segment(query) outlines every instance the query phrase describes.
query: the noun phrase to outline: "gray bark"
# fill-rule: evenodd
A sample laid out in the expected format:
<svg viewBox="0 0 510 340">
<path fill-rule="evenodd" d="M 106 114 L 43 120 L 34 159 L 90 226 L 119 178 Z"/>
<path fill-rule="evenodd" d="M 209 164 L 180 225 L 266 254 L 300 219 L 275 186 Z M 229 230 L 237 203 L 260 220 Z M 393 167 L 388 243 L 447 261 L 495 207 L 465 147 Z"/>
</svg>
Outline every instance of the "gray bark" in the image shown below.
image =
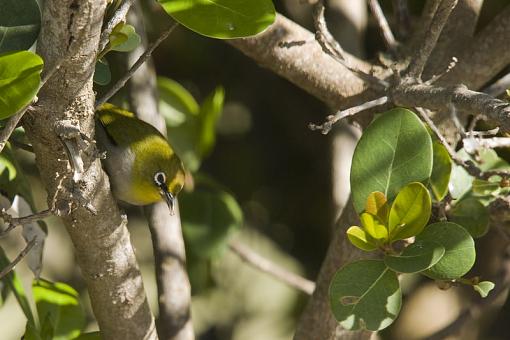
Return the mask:
<svg viewBox="0 0 510 340">
<path fill-rule="evenodd" d="M 94 93 L 92 87 L 92 77 L 97 49 L 106 2 L 99 0 L 47 0 L 44 5 L 41 31 L 37 50 L 49 68 L 65 56 L 66 60 L 41 91 L 35 111 L 24 117 L 23 124 L 34 148 L 37 165 L 48 194 L 48 205 L 58 208 L 74 245 L 76 257 L 89 292 L 92 306 L 104 339 L 157 339 L 154 319 L 149 309 L 142 280 L 126 226 L 126 217 L 122 216 L 110 191 L 108 179 L 95 155 L 81 150 L 79 154 L 84 162 L 84 172 L 81 179 L 75 183 L 69 170 L 70 164 L 60 136 L 56 133 L 56 127 L 64 123 L 71 124 L 87 137 L 94 138 Z M 71 55 L 66 57 L 69 50 Z"/>
<path fill-rule="evenodd" d="M 187 275 L 185 250 L 180 218 L 178 208 L 174 215 L 170 215 L 168 206 L 163 201 L 143 208 L 147 217 L 152 239 L 155 260 L 156 280 L 158 291 L 158 297 L 159 315 L 157 319 L 157 326 L 160 339 L 175 340 L 190 340 L 194 339 L 191 315 L 191 286 Z M 142 65 L 129 81 L 129 98 L 131 107 L 139 118 L 155 126 L 162 134 L 166 136 L 166 126 L 163 118 L 158 111 L 158 100 L 155 70 L 151 58 L 146 63 Z M 128 16 L 128 20 L 135 28 L 142 39 L 142 44 L 128 56 L 128 64 L 133 64 L 144 51 L 148 44 L 141 12 L 140 3 L 136 2 Z"/>
</svg>

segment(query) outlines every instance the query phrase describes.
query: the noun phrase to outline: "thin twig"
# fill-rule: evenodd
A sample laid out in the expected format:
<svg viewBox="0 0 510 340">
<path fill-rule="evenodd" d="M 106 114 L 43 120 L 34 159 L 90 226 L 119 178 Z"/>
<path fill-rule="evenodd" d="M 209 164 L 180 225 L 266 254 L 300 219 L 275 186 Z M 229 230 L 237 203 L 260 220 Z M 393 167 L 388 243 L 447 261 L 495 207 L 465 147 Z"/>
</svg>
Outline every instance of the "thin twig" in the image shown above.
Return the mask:
<svg viewBox="0 0 510 340">
<path fill-rule="evenodd" d="M 334 115 L 331 115 L 327 117 L 325 122 L 319 125 L 311 123 L 310 122 L 309 127 L 312 131 L 319 130 L 324 134 L 329 133 L 334 124 L 343 119 L 369 109 L 372 108 L 383 105 L 388 102 L 388 96 L 384 96 L 374 100 L 366 102 L 360 105 L 343 110 L 339 111 Z"/>
<path fill-rule="evenodd" d="M 276 265 L 275 263 L 263 257 L 241 243 L 233 241 L 229 243 L 229 248 L 244 261 L 259 270 L 274 277 L 275 278 L 280 281 L 309 295 L 311 295 L 315 288 L 315 283 L 304 278 Z"/>
<path fill-rule="evenodd" d="M 4 220 L 4 223 L 8 225 L 6 229 L 0 232 L 0 237 L 2 237 L 9 233 L 10 231 L 19 226 L 41 220 L 54 215 L 54 214 L 49 208 L 40 212 L 33 214 L 21 217 L 14 218 L 6 212 L 4 210 L 0 211 L 0 218 Z"/>
<path fill-rule="evenodd" d="M 355 67 L 352 66 L 347 55 L 339 44 L 334 38 L 329 31 L 326 24 L 324 14 L 324 5 L 322 0 L 320 0 L 315 4 L 313 14 L 314 24 L 316 31 L 315 37 L 324 52 L 329 55 L 335 60 L 368 84 L 377 89 L 385 90 L 389 85 L 386 81 L 364 72 Z"/>
<path fill-rule="evenodd" d="M 496 300 L 508 291 L 510 284 L 510 268 L 509 261 L 506 260 L 501 273 L 500 273 L 495 281 L 495 288 L 489 295 L 487 298 L 479 300 L 479 302 L 468 307 L 452 322 L 445 327 L 426 338 L 428 340 L 438 340 L 447 338 L 458 333 L 466 323 L 471 321 L 477 318 L 481 315 L 483 315 L 484 310 L 491 308 Z"/>
<path fill-rule="evenodd" d="M 170 28 L 166 30 L 159 36 L 157 40 L 150 45 L 147 49 L 138 59 L 129 70 L 129 71 L 122 76 L 114 85 L 109 91 L 96 101 L 96 110 L 99 106 L 107 101 L 121 89 L 143 63 L 146 62 L 153 52 L 160 44 L 163 41 L 169 36 L 178 25 L 178 23 L 174 23 Z"/>
<path fill-rule="evenodd" d="M 426 64 L 449 17 L 458 0 L 436 0 L 441 1 L 439 4 L 432 20 L 425 35 L 421 46 L 415 54 L 412 59 L 408 69 L 407 75 L 412 78 L 420 79 Z"/>
<path fill-rule="evenodd" d="M 417 107 L 416 109 L 420 116 L 430 128 L 436 136 L 441 144 L 445 147 L 450 157 L 457 165 L 461 166 L 471 175 L 478 178 L 482 178 L 482 171 L 471 161 L 465 161 L 461 159 L 450 145 L 429 116 L 428 110 L 423 108 Z"/>
<path fill-rule="evenodd" d="M 24 249 L 20 252 L 16 258 L 4 268 L 2 270 L 0 273 L 0 280 L 13 270 L 14 268 L 28 253 L 36 244 L 36 238 L 34 238 L 29 242 L 28 242 Z"/>
<path fill-rule="evenodd" d="M 497 97 L 504 93 L 506 90 L 510 88 L 510 73 L 509 73 L 504 76 L 489 86 L 483 89 L 482 92 L 486 93 L 494 97 Z"/>
<path fill-rule="evenodd" d="M 126 20 L 127 13 L 133 4 L 135 0 L 124 0 L 123 2 L 114 14 L 101 34 L 100 39 L 98 50 L 101 53 L 109 42 L 109 37 L 115 26 L 121 22 Z"/>
<path fill-rule="evenodd" d="M 379 4 L 378 0 L 369 0 L 368 3 L 372 13 L 382 34 L 385 43 L 388 49 L 393 52 L 397 49 L 398 43 L 395 38 L 382 9 Z"/>
</svg>

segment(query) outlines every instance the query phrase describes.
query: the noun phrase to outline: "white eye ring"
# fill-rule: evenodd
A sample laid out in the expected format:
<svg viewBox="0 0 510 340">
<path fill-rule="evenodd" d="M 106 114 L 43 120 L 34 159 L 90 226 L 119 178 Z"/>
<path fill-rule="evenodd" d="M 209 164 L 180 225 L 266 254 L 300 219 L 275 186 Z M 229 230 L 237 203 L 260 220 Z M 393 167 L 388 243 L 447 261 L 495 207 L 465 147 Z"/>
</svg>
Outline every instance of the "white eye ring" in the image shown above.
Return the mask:
<svg viewBox="0 0 510 340">
<path fill-rule="evenodd" d="M 166 176 L 164 172 L 159 171 L 154 174 L 154 181 L 157 186 L 167 185 L 166 184 Z"/>
</svg>

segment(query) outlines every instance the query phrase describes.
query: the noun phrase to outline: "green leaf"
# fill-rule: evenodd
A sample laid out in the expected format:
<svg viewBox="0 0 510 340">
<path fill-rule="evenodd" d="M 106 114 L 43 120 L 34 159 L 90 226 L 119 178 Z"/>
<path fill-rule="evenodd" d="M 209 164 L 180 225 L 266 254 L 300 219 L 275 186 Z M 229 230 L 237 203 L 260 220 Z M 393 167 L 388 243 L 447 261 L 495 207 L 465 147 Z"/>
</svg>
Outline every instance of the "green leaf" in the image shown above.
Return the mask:
<svg viewBox="0 0 510 340">
<path fill-rule="evenodd" d="M 159 0 L 165 11 L 177 21 L 188 28 L 198 33 L 209 37 L 223 39 L 237 38 L 251 36 L 261 32 L 274 22 L 276 14 L 275 9 L 271 0 L 246 0 L 242 1 L 234 0 Z"/>
<path fill-rule="evenodd" d="M 482 281 L 475 285 L 473 285 L 474 290 L 478 292 L 482 298 L 483 298 L 487 297 L 491 290 L 492 291 L 494 289 L 495 285 L 493 282 L 489 281 Z"/>
<path fill-rule="evenodd" d="M 84 312 L 79 303 L 79 297 L 77 292 L 71 287 L 66 284 L 58 282 L 54 283 L 41 279 L 33 282 L 33 296 L 36 304 L 39 320 L 45 320 L 47 317 L 53 328 L 54 334 L 52 340 L 60 340 L 71 339 L 79 335 L 85 324 L 85 317 Z"/>
<path fill-rule="evenodd" d="M 111 79 L 111 73 L 109 65 L 106 59 L 101 59 L 96 62 L 95 67 L 94 77 L 93 79 L 94 83 L 96 83 L 102 86 L 108 85 L 110 83 Z"/>
<path fill-rule="evenodd" d="M 41 14 L 37 0 L 2 0 L 0 3 L 0 53 L 17 50 L 22 50 L 29 49 L 36 40 L 39 33 L 41 21 Z"/>
<path fill-rule="evenodd" d="M 377 249 L 377 245 L 373 241 L 369 235 L 364 230 L 357 226 L 351 226 L 346 232 L 349 240 L 353 245 L 362 250 L 371 251 Z"/>
<path fill-rule="evenodd" d="M 382 223 L 387 224 L 389 216 L 389 211 L 390 209 L 385 195 L 381 192 L 376 192 L 369 193 L 365 206 L 365 212 L 369 213 L 373 215 L 377 216 Z"/>
<path fill-rule="evenodd" d="M 450 212 L 449 215 L 451 221 L 460 225 L 466 229 L 474 239 L 485 235 L 488 230 L 489 224 L 489 213 L 486 207 L 476 199 L 472 198 L 467 198 L 457 203 Z"/>
<path fill-rule="evenodd" d="M 77 338 L 73 339 L 75 340 L 101 340 L 102 338 L 99 331 L 94 332 L 80 334 Z"/>
<path fill-rule="evenodd" d="M 448 192 L 448 185 L 450 180 L 450 176 L 452 169 L 452 161 L 446 148 L 438 141 L 433 141 L 433 166 L 431 175 L 430 180 L 430 187 L 435 199 L 438 201 L 440 201 L 445 197 Z"/>
<path fill-rule="evenodd" d="M 6 284 L 14 295 L 20 307 L 27 318 L 29 324 L 35 327 L 35 323 L 31 308 L 24 290 L 22 283 L 19 278 L 15 271 L 13 270 L 3 278 L 2 277 L 2 282 Z M 0 246 L 0 270 L 4 269 L 10 262 L 5 253 L 3 249 Z"/>
<path fill-rule="evenodd" d="M 40 85 L 40 76 L 43 66 L 43 60 L 36 54 L 26 51 L 20 51 L 18 52 L 11 52 L 0 54 L 0 119 L 4 119 L 13 115 L 18 111 L 31 102 L 37 93 Z"/>
<path fill-rule="evenodd" d="M 365 230 L 370 236 L 376 240 L 384 240 L 384 241 L 388 239 L 388 230 L 384 224 L 382 224 L 380 220 L 375 216 L 369 213 L 365 212 L 360 215 L 360 220 Z"/>
<path fill-rule="evenodd" d="M 459 278 L 466 274 L 471 269 L 474 264 L 476 255 L 474 245 L 474 240 L 467 231 L 456 223 L 446 222 L 440 222 L 427 226 L 416 238 L 416 242 L 435 242 L 441 244 L 445 249 L 445 253 L 438 263 L 429 269 L 423 272 L 427 276 L 433 279 L 442 280 L 450 280 Z"/>
<path fill-rule="evenodd" d="M 388 199 L 393 199 L 403 186 L 414 181 L 420 182 L 429 179 L 432 169 L 432 144 L 430 136 L 422 123 L 413 112 L 402 108 L 397 108 L 381 114 L 379 118 L 373 121 L 363 134 L 355 149 L 351 170 L 351 188 L 354 206 L 358 214 L 363 210 L 366 200 L 370 193 L 377 191 L 383 192 Z"/>
<path fill-rule="evenodd" d="M 385 264 L 391 269 L 397 272 L 404 273 L 417 273 L 430 268 L 438 262 L 442 258 L 445 253 L 445 248 L 440 244 L 436 242 L 422 242 L 418 241 L 406 247 L 400 255 L 386 255 L 384 259 Z"/>
<path fill-rule="evenodd" d="M 110 40 L 110 49 L 115 51 L 124 52 L 129 52 L 133 50 L 140 45 L 141 41 L 140 36 L 136 33 L 135 28 L 131 25 L 122 22 L 116 25 L 109 38 Z"/>
<path fill-rule="evenodd" d="M 173 126 L 177 126 L 185 121 L 187 115 L 198 115 L 200 109 L 198 104 L 191 94 L 181 85 L 172 79 L 164 77 L 157 77 L 157 83 L 160 100 L 160 105 L 159 110 L 164 117 L 168 125 Z"/>
<path fill-rule="evenodd" d="M 223 87 L 219 86 L 205 99 L 201 106 L 199 115 L 200 119 L 200 133 L 197 145 L 197 152 L 202 158 L 210 153 L 215 144 L 216 130 L 216 123 L 222 113 L 225 94 Z"/>
<path fill-rule="evenodd" d="M 417 235 L 423 230 L 429 219 L 431 211 L 431 201 L 429 193 L 425 186 L 418 182 L 414 182 L 407 185 L 399 192 L 391 208 L 389 218 L 389 234 L 392 241 L 403 239 Z"/>
<path fill-rule="evenodd" d="M 500 189 L 499 181 L 492 178 L 488 180 L 482 180 L 477 178 L 473 180 L 472 185 L 472 190 L 474 195 L 481 196 L 492 195 L 496 195 L 499 193 Z"/>
<path fill-rule="evenodd" d="M 330 303 L 334 316 L 344 328 L 351 330 L 361 329 L 365 328 L 372 331 L 377 331 L 388 327 L 396 318 L 400 310 L 402 296 L 396 273 L 387 268 L 383 261 L 377 260 L 362 260 L 348 264 L 335 273 L 329 289 Z"/>
<path fill-rule="evenodd" d="M 195 177 L 195 190 L 191 193 L 183 192 L 179 197 L 183 227 L 183 232 L 186 243 L 192 253 L 201 258 L 208 258 L 218 254 L 225 248 L 230 235 L 234 231 L 240 228 L 242 224 L 243 218 L 241 209 L 235 199 L 229 194 L 203 179 Z"/>
</svg>

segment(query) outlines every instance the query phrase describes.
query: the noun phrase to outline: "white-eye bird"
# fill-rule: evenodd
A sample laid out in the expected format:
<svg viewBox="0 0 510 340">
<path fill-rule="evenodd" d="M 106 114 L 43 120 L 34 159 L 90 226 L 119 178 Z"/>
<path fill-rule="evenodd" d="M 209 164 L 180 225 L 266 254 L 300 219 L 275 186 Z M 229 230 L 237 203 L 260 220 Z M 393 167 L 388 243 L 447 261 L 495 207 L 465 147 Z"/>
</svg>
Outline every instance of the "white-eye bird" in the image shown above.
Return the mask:
<svg viewBox="0 0 510 340">
<path fill-rule="evenodd" d="M 96 113 L 96 133 L 100 148 L 106 151 L 105 167 L 110 179 L 113 194 L 118 199 L 134 205 L 147 205 L 164 199 L 168 205 L 172 215 L 174 211 L 176 197 L 184 185 L 185 172 L 181 161 L 163 135 L 151 125 L 141 120 L 137 119 L 133 113 L 119 108 L 111 104 L 107 103 L 101 106 Z"/>
</svg>

